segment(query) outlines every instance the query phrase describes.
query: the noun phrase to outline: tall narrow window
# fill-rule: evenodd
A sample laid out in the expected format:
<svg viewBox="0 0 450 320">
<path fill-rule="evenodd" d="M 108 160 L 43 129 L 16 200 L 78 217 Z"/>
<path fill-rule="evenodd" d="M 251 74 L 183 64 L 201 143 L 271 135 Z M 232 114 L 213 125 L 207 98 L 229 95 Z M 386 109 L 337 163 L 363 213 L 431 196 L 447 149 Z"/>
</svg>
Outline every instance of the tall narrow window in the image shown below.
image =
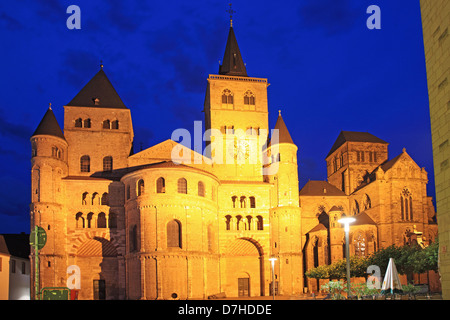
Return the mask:
<svg viewBox="0 0 450 320">
<path fill-rule="evenodd" d="M 167 247 L 177 247 L 181 248 L 182 247 L 181 242 L 181 225 L 179 221 L 175 220 L 171 220 L 167 225 Z"/>
<path fill-rule="evenodd" d="M 228 214 L 225 218 L 227 219 L 225 220 L 226 226 L 226 230 L 231 230 L 231 218 L 233 218 L 229 215 Z"/>
<path fill-rule="evenodd" d="M 413 220 L 413 210 L 412 197 L 410 197 L 409 200 L 410 209 L 409 212 L 409 219 L 412 220 Z"/>
<path fill-rule="evenodd" d="M 97 228 L 106 228 L 106 216 L 104 212 L 100 212 L 98 215 L 97 222 Z"/>
<path fill-rule="evenodd" d="M 76 228 L 85 228 L 85 221 L 82 213 L 80 212 L 79 211 L 76 215 Z"/>
<path fill-rule="evenodd" d="M 114 120 L 113 122 L 112 120 L 111 127 L 113 129 L 119 129 L 119 122 L 118 120 Z"/>
<path fill-rule="evenodd" d="M 103 158 L 103 171 L 112 171 L 113 167 L 113 158 L 110 156 L 108 156 Z"/>
<path fill-rule="evenodd" d="M 93 218 L 94 214 L 91 212 L 87 214 L 87 228 L 92 228 L 93 224 Z"/>
<path fill-rule="evenodd" d="M 165 193 L 165 179 L 162 177 L 161 177 L 157 179 L 156 184 L 156 189 L 157 193 Z"/>
<path fill-rule="evenodd" d="M 81 157 L 80 162 L 80 171 L 83 172 L 90 172 L 90 157 L 87 155 L 85 155 Z"/>
<path fill-rule="evenodd" d="M 360 151 L 356 151 L 357 158 L 357 162 L 360 162 L 361 160 Z"/>
<path fill-rule="evenodd" d="M 178 193 L 188 194 L 187 193 L 187 180 L 185 178 L 182 178 L 178 179 L 178 184 L 177 182 L 178 188 Z"/>
<path fill-rule="evenodd" d="M 260 216 L 255 217 L 257 218 L 257 230 L 263 230 L 264 228 L 263 222 L 263 218 L 264 217 Z"/>
<path fill-rule="evenodd" d="M 355 238 L 354 242 L 355 254 L 357 256 L 364 257 L 366 254 L 366 242 L 365 237 L 363 233 L 358 233 Z"/>
<path fill-rule="evenodd" d="M 240 201 L 240 207 L 242 208 L 246 208 L 246 198 L 245 196 L 241 196 Z"/>
<path fill-rule="evenodd" d="M 404 204 L 404 200 L 403 196 L 400 196 L 401 210 L 401 220 L 405 220 L 405 213 Z"/>
<path fill-rule="evenodd" d="M 237 196 L 233 196 L 232 199 L 232 208 L 236 208 Z"/>
<path fill-rule="evenodd" d="M 129 244 L 130 252 L 133 252 L 137 250 L 137 227 L 138 226 L 134 225 L 130 228 L 129 233 Z"/>
<path fill-rule="evenodd" d="M 203 182 L 199 181 L 198 184 L 198 196 L 205 197 L 205 188 Z"/>
<path fill-rule="evenodd" d="M 256 208 L 256 204 L 255 197 L 251 196 L 250 198 L 249 196 L 250 204 L 250 208 Z"/>
<path fill-rule="evenodd" d="M 139 196 L 143 195 L 145 191 L 144 180 L 140 179 L 138 182 L 137 187 L 137 191 L 138 189 L 137 195 Z"/>
<path fill-rule="evenodd" d="M 107 194 L 106 192 L 102 194 L 101 201 L 101 205 L 108 205 L 108 192 Z"/>
</svg>

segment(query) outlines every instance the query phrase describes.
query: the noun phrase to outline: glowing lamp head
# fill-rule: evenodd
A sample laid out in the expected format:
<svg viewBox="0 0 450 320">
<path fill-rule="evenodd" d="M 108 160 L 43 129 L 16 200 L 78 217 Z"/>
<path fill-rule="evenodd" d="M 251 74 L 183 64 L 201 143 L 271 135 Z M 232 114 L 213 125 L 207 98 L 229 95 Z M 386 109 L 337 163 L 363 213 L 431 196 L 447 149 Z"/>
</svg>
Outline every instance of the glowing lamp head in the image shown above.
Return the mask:
<svg viewBox="0 0 450 320">
<path fill-rule="evenodd" d="M 349 231 L 349 224 L 355 222 L 356 220 L 356 219 L 352 217 L 348 217 L 344 215 L 342 215 L 342 218 L 337 221 L 341 224 L 344 224 L 345 231 Z"/>
</svg>

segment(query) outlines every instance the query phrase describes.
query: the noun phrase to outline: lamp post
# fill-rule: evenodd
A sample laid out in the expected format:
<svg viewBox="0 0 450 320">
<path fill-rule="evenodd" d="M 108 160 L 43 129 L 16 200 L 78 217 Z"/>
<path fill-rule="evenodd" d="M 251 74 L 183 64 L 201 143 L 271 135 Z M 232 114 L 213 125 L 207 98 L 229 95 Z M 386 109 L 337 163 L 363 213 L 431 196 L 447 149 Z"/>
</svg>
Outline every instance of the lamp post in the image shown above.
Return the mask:
<svg viewBox="0 0 450 320">
<path fill-rule="evenodd" d="M 271 260 L 272 274 L 272 286 L 273 300 L 275 300 L 275 272 L 274 274 L 275 261 L 278 259 L 274 257 L 269 258 L 270 262 Z"/>
<path fill-rule="evenodd" d="M 349 297 L 350 293 L 350 264 L 349 243 L 349 224 L 354 222 L 356 219 L 352 217 L 347 217 L 343 214 L 341 219 L 337 221 L 340 222 L 338 223 L 344 224 L 345 238 L 345 246 L 347 270 L 347 286 L 348 292 L 347 297 Z"/>
</svg>

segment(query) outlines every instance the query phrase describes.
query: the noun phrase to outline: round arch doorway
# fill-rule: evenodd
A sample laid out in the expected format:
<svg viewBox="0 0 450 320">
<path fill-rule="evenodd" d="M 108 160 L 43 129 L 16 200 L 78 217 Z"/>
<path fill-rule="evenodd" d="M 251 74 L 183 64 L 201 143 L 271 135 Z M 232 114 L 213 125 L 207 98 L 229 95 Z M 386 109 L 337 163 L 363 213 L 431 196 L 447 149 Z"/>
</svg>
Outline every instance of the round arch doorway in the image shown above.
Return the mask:
<svg viewBox="0 0 450 320">
<path fill-rule="evenodd" d="M 223 257 L 224 274 L 222 276 L 224 280 L 224 290 L 227 296 L 232 297 L 264 296 L 264 255 L 262 247 L 256 240 L 248 238 L 237 238 L 229 243 Z"/>
</svg>

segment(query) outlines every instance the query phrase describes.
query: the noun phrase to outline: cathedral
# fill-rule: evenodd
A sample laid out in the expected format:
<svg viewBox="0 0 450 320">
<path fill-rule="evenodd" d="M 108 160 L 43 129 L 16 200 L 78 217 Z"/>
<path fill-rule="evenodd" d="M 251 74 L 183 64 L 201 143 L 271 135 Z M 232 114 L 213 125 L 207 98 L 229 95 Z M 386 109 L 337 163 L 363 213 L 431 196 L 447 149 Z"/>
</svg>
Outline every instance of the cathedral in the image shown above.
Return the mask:
<svg viewBox="0 0 450 320">
<path fill-rule="evenodd" d="M 204 105 L 206 146 L 204 154 L 169 139 L 139 152 L 133 150 L 133 131 L 131 111 L 123 102 L 102 67 L 64 108 L 64 126 L 62 130 L 51 108 L 47 110 L 31 138 L 31 194 L 30 215 L 31 227 L 40 226 L 47 232 L 47 242 L 39 252 L 39 288 L 74 286 L 68 281 L 73 265 L 79 270 L 78 299 L 207 299 L 213 297 L 251 297 L 277 295 L 290 296 L 316 290 L 314 282 L 304 276 L 306 270 L 343 259 L 344 231 L 338 221 L 343 214 L 355 216 L 356 222 L 350 226 L 350 254 L 365 256 L 392 244 L 403 245 L 413 240 L 426 247 L 437 235 L 434 206 L 426 192 L 427 172 L 418 166 L 405 150 L 390 160 L 388 156 L 388 143 L 366 132 L 341 131 L 326 158 L 327 181 L 310 181 L 300 189 L 298 175 L 298 148 L 289 131 L 280 111 L 274 128 L 269 128 L 268 121 L 267 79 L 249 77 L 231 24 L 222 62 L 217 73 L 207 77 Z"/>
</svg>

